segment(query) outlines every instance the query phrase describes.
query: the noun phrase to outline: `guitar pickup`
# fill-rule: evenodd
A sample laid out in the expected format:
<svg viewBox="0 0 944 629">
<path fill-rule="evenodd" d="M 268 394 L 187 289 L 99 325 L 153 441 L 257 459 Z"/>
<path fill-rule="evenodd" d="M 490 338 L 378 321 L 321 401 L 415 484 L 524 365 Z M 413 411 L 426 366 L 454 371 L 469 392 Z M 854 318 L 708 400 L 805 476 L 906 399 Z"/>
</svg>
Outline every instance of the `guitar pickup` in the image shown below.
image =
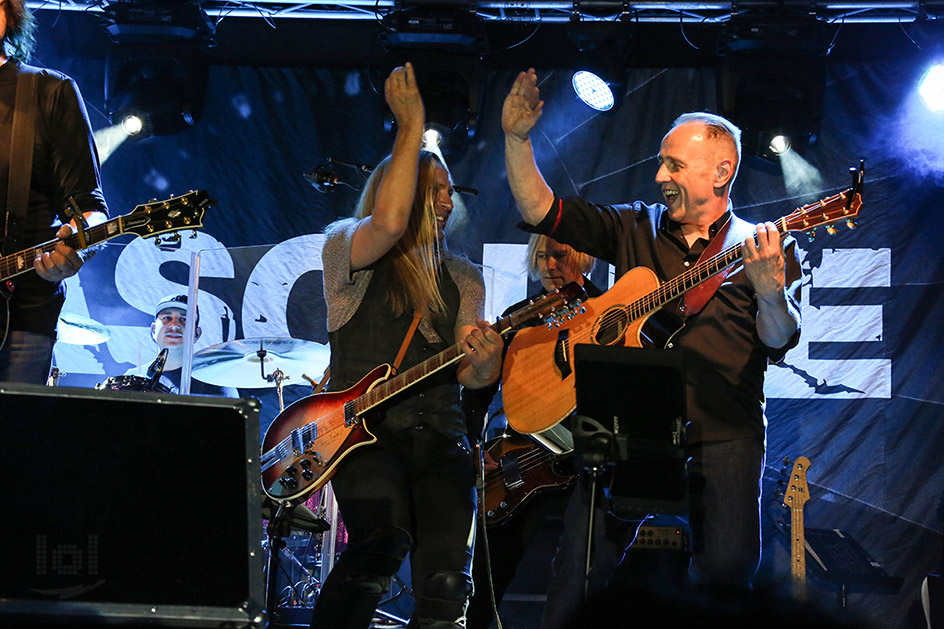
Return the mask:
<svg viewBox="0 0 944 629">
<path fill-rule="evenodd" d="M 570 365 L 569 354 L 569 329 L 561 329 L 558 333 L 558 338 L 555 344 L 554 351 L 554 362 L 561 374 L 561 380 L 566 379 L 572 372 Z"/>
<path fill-rule="evenodd" d="M 524 483 L 522 479 L 517 456 L 511 455 L 507 455 L 501 458 L 501 471 L 506 488 L 515 488 L 523 485 Z"/>
</svg>

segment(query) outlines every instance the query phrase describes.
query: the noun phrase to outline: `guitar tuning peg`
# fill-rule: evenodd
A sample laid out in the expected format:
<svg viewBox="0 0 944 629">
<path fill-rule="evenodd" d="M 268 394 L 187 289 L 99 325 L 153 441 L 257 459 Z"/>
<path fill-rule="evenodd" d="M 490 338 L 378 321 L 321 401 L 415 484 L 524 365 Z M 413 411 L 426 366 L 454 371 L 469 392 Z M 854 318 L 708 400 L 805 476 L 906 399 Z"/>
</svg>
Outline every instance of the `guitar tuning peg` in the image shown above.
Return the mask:
<svg viewBox="0 0 944 629">
<path fill-rule="evenodd" d="M 789 466 L 792 462 L 790 458 L 786 456 L 784 456 L 782 460 L 782 464 L 785 466 Z"/>
<path fill-rule="evenodd" d="M 808 237 L 809 242 L 813 242 L 815 240 L 816 236 L 816 232 L 815 228 L 809 231 L 807 235 Z"/>
<path fill-rule="evenodd" d="M 830 225 L 826 227 L 827 234 L 834 235 L 838 232 L 837 231 L 835 227 L 836 226 Z"/>
<path fill-rule="evenodd" d="M 857 226 L 853 219 L 848 219 L 846 222 L 847 227 L 851 230 L 856 229 Z"/>
</svg>

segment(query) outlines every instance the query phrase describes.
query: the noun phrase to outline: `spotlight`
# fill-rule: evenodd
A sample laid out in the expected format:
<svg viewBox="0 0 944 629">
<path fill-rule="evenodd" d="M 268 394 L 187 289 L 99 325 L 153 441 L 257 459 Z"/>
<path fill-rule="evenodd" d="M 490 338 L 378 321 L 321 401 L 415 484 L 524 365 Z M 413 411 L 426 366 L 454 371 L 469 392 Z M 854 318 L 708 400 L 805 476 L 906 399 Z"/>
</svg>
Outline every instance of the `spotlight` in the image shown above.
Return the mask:
<svg viewBox="0 0 944 629">
<path fill-rule="evenodd" d="M 213 44 L 214 27 L 198 3 L 192 0 L 142 0 L 138 2 L 108 2 L 103 10 L 102 25 L 115 44 L 106 59 L 105 91 L 106 103 L 112 124 L 124 124 L 125 117 L 136 115 L 142 123 L 135 133 L 129 133 L 129 137 L 138 141 L 154 136 L 178 132 L 195 124 L 201 117 L 207 82 L 207 66 L 206 49 Z"/>
<path fill-rule="evenodd" d="M 423 148 L 428 150 L 437 149 L 440 145 L 442 143 L 443 137 L 442 133 L 435 127 L 427 125 L 427 128 L 424 133 L 422 142 Z"/>
<path fill-rule="evenodd" d="M 602 78 L 589 71 L 581 70 L 574 73 L 572 80 L 573 87 L 579 99 L 596 111 L 604 112 L 612 109 L 615 104 L 614 94 L 610 86 Z"/>
<path fill-rule="evenodd" d="M 924 104 L 930 111 L 937 113 L 944 113 L 944 64 L 936 64 L 929 69 L 922 77 L 919 84 L 919 93 Z"/>
<path fill-rule="evenodd" d="M 773 137 L 769 143 L 769 147 L 772 152 L 777 155 L 781 155 L 791 149 L 791 143 L 789 137 L 782 134 L 778 134 Z"/>
<path fill-rule="evenodd" d="M 820 23 L 814 19 L 783 19 L 777 20 L 732 20 L 722 35 L 718 53 L 724 56 L 719 74 L 718 101 L 720 113 L 742 128 L 742 146 L 745 154 L 757 156 L 775 163 L 779 160 L 778 144 L 772 142 L 776 136 L 783 135 L 789 142 L 789 149 L 802 155 L 816 140 L 822 116 L 822 104 L 825 87 L 825 37 Z"/>
<path fill-rule="evenodd" d="M 128 136 L 135 136 L 142 132 L 145 126 L 144 121 L 140 115 L 132 113 L 128 113 L 122 118 L 120 123 L 121 127 Z"/>
</svg>

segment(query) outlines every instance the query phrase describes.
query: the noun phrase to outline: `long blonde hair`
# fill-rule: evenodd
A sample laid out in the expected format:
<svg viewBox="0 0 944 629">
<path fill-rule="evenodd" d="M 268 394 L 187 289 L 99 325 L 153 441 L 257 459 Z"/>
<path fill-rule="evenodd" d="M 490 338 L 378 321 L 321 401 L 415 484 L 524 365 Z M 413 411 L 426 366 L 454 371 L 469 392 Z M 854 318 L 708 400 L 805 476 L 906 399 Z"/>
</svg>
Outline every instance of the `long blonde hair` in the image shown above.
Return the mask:
<svg viewBox="0 0 944 629">
<path fill-rule="evenodd" d="M 387 300 L 396 316 L 400 316 L 410 307 L 433 317 L 445 313 L 446 307 L 438 287 L 438 269 L 440 258 L 440 246 L 436 221 L 435 206 L 439 185 L 436 176 L 436 168 L 446 168 L 436 155 L 427 151 L 420 151 L 416 192 L 406 232 L 386 255 L 393 266 L 394 281 L 387 289 Z M 373 214 L 377 192 L 389 166 L 389 155 L 374 170 L 365 185 L 357 205 L 355 217 L 361 219 Z"/>
</svg>

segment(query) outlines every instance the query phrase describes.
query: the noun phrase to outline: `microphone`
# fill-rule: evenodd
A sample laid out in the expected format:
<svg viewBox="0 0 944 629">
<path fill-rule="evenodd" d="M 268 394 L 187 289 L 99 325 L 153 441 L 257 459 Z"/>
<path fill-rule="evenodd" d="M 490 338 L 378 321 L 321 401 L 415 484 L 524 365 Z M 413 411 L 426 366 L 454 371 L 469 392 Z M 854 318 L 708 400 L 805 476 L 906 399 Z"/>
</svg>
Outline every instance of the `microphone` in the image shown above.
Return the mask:
<svg viewBox="0 0 944 629">
<path fill-rule="evenodd" d="M 166 347 L 160 351 L 160 352 L 154 362 L 148 367 L 146 376 L 150 379 L 150 383 L 152 386 L 157 383 L 161 377 L 169 351 Z"/>
<path fill-rule="evenodd" d="M 305 178 L 314 188 L 320 192 L 325 193 L 333 189 L 343 183 L 333 171 L 326 165 L 318 165 L 314 171 L 307 173 L 302 173 Z"/>
</svg>

